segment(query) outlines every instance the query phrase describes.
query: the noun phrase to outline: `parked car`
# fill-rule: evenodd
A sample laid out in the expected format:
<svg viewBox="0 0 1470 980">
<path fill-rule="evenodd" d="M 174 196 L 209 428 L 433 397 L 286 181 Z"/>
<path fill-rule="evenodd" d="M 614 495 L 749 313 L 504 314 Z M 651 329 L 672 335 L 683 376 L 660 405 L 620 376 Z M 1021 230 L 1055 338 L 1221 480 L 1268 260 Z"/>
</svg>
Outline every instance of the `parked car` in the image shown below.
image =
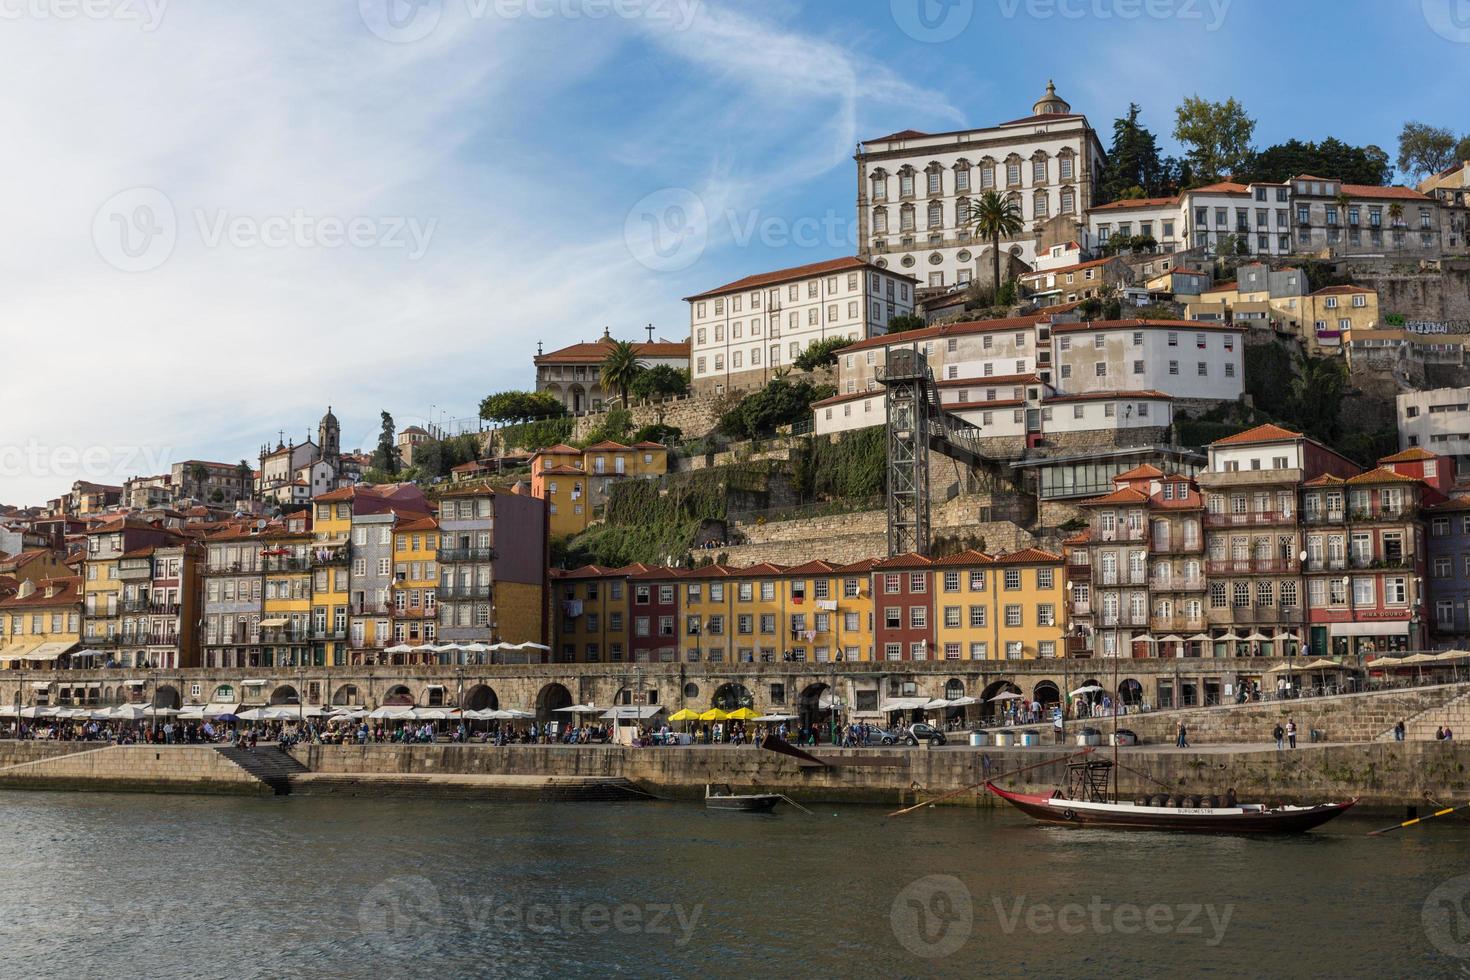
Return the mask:
<svg viewBox="0 0 1470 980">
<path fill-rule="evenodd" d="M 865 738 L 865 744 L 869 746 L 877 745 L 888 746 L 896 745 L 905 733 L 901 730 L 885 730 L 871 727 L 867 732 Z"/>
<path fill-rule="evenodd" d="M 922 741 L 938 745 L 945 745 L 947 740 L 943 731 L 925 723 L 916 723 L 909 726 L 903 736 L 904 743 L 910 746 L 916 746 Z"/>
</svg>

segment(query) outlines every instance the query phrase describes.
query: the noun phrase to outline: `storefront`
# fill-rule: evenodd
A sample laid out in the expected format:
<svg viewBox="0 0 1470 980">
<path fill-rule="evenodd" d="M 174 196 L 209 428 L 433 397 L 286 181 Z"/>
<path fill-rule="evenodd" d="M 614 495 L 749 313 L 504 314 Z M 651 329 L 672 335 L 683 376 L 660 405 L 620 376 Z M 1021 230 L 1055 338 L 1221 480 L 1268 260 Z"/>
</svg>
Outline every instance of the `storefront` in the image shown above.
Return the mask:
<svg viewBox="0 0 1470 980">
<path fill-rule="evenodd" d="M 1316 630 L 1322 627 L 1314 627 L 1314 653 L 1326 653 L 1331 656 L 1344 656 L 1406 652 L 1417 647 L 1412 641 L 1412 625 L 1402 620 L 1372 623 L 1335 623 L 1330 625 L 1330 652 L 1316 650 Z"/>
</svg>

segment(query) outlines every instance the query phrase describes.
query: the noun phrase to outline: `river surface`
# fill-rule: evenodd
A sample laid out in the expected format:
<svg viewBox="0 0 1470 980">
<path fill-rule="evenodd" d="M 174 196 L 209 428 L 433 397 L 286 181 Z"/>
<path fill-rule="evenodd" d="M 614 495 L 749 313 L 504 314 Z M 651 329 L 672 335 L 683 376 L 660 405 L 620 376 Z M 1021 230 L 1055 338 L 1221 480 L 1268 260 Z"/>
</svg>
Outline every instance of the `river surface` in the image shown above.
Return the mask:
<svg viewBox="0 0 1470 980">
<path fill-rule="evenodd" d="M 5 975 L 221 977 L 266 976 L 742 976 L 893 977 L 946 975 L 1175 977 L 1187 976 L 1470 977 L 1470 824 L 1453 816 L 1375 840 L 1362 835 L 1393 817 L 1344 817 L 1307 836 L 1273 839 L 1074 830 L 1037 826 L 1009 810 L 930 809 L 888 820 L 882 808 L 827 805 L 808 815 L 790 808 L 769 816 L 707 813 L 698 804 L 515 804 L 298 796 L 271 799 L 0 792 L 7 832 L 0 839 L 0 959 Z"/>
</svg>

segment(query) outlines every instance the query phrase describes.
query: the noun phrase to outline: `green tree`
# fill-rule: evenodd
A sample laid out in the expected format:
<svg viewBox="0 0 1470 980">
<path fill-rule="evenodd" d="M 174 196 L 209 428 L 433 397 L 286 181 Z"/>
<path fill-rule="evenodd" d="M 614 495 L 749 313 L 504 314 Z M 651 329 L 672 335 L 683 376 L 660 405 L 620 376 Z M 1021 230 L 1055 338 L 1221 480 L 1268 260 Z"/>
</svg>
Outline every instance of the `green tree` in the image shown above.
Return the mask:
<svg viewBox="0 0 1470 980">
<path fill-rule="evenodd" d="M 1380 147 L 1372 145 L 1357 147 L 1330 136 L 1318 143 L 1293 139 L 1269 147 L 1255 154 L 1243 173 L 1236 175 L 1237 180 L 1248 181 L 1283 182 L 1295 176 L 1307 174 L 1340 179 L 1347 183 L 1381 185 L 1389 181 L 1393 173 L 1387 155 Z"/>
<path fill-rule="evenodd" d="M 984 240 L 990 241 L 992 248 L 993 274 L 992 286 L 998 290 L 1001 284 L 1000 239 L 1018 234 L 1025 228 L 1020 206 L 1016 202 L 994 190 L 985 191 L 977 203 L 972 204 L 970 217 L 974 224 L 976 234 Z"/>
<path fill-rule="evenodd" d="M 401 458 L 400 451 L 396 443 L 396 428 L 391 414 L 386 411 L 381 411 L 381 429 L 378 443 L 372 458 L 372 467 L 390 477 L 396 476 L 401 470 Z"/>
<path fill-rule="evenodd" d="M 834 394 L 834 389 L 829 385 L 814 385 L 804 380 L 793 382 L 785 378 L 777 378 L 759 390 L 745 397 L 721 418 L 719 426 L 721 431 L 733 438 L 753 439 L 772 435 L 779 426 L 792 424 L 810 417 L 812 403 Z"/>
<path fill-rule="evenodd" d="M 1412 178 L 1436 174 L 1450 167 L 1458 160 L 1463 160 L 1470 149 L 1470 135 L 1458 140 L 1451 130 L 1415 121 L 1409 121 L 1404 124 L 1399 136 L 1397 164 L 1399 170 Z"/>
<path fill-rule="evenodd" d="M 254 469 L 246 460 L 241 459 L 236 468 L 236 475 L 239 481 L 241 489 L 241 498 L 250 499 L 253 495 Z"/>
<path fill-rule="evenodd" d="M 568 414 L 564 405 L 550 392 L 534 392 L 511 390 L 486 396 L 480 404 L 480 417 L 487 420 L 505 423 L 523 422 L 538 419 L 563 417 Z"/>
<path fill-rule="evenodd" d="M 1164 194 L 1166 174 L 1154 134 L 1139 123 L 1140 106 L 1130 103 L 1126 116 L 1115 120 L 1113 127 L 1113 140 L 1102 175 L 1102 196 L 1105 201 L 1154 196 Z"/>
<path fill-rule="evenodd" d="M 923 317 L 915 314 L 900 314 L 890 319 L 887 325 L 887 333 L 891 334 L 924 328 L 927 324 Z"/>
<path fill-rule="evenodd" d="M 1294 359 L 1295 372 L 1290 385 L 1290 407 L 1294 422 L 1308 435 L 1328 445 L 1333 445 L 1339 436 L 1339 415 L 1346 382 L 1346 369 L 1339 358 L 1310 357 L 1299 354 Z"/>
<path fill-rule="evenodd" d="M 623 405 L 628 405 L 630 388 L 644 369 L 638 362 L 636 350 L 633 344 L 627 341 L 615 341 L 611 346 L 608 354 L 602 363 L 599 376 L 601 385 L 605 390 L 618 392 Z"/>
<path fill-rule="evenodd" d="M 1206 182 L 1214 182 L 1232 174 L 1244 172 L 1253 157 L 1252 138 L 1256 122 L 1246 114 L 1243 106 L 1232 97 L 1224 102 L 1211 102 L 1197 96 L 1188 96 L 1176 109 L 1175 139 L 1187 147 L 1187 158 L 1196 179 Z"/>
<path fill-rule="evenodd" d="M 662 364 L 640 371 L 630 386 L 630 392 L 635 398 L 646 399 L 683 396 L 689 393 L 689 374 L 687 369 L 679 369 Z"/>
<path fill-rule="evenodd" d="M 834 337 L 811 342 L 807 348 L 798 355 L 794 362 L 794 366 L 803 371 L 813 371 L 821 367 L 837 363 L 837 352 L 855 342 L 851 338 L 845 337 Z"/>
<path fill-rule="evenodd" d="M 209 469 L 201 463 L 193 463 L 189 469 L 189 476 L 199 490 L 202 490 L 209 477 Z"/>
</svg>

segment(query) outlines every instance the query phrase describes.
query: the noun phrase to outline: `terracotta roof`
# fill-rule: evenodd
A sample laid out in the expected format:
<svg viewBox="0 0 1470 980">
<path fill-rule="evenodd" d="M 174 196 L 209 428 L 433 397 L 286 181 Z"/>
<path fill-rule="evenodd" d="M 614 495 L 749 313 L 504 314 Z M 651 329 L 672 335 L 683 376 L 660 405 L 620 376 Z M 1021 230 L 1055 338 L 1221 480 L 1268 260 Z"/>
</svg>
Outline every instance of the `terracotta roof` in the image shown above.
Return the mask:
<svg viewBox="0 0 1470 980">
<path fill-rule="evenodd" d="M 1339 486 L 1347 483 L 1344 478 L 1328 473 L 1324 473 L 1302 484 L 1307 487 L 1334 486 Z"/>
<path fill-rule="evenodd" d="M 1406 462 L 1417 462 L 1440 459 L 1437 455 L 1421 447 L 1411 447 L 1395 454 L 1383 457 L 1378 460 L 1378 464 Z"/>
<path fill-rule="evenodd" d="M 574 344 L 545 354 L 538 354 L 533 357 L 533 363 L 567 362 L 600 363 L 605 360 L 614 341 L 608 337 L 597 341 Z M 637 357 L 644 358 L 687 358 L 689 354 L 689 341 L 676 342 L 633 342 L 632 346 Z"/>
<path fill-rule="evenodd" d="M 930 134 L 911 129 L 906 129 L 888 135 L 863 141 L 864 142 L 882 142 L 895 140 L 915 138 L 928 136 Z"/>
<path fill-rule="evenodd" d="M 1234 194 L 1249 194 L 1249 188 L 1245 185 L 1228 180 L 1190 189 L 1185 193 L 1211 193 Z"/>
<path fill-rule="evenodd" d="M 1084 529 L 1068 537 L 1063 539 L 1063 544 L 1073 546 L 1086 544 L 1091 538 L 1091 528 L 1084 528 Z"/>
<path fill-rule="evenodd" d="M 1435 199 L 1410 188 L 1401 186 L 1384 186 L 1347 184 L 1340 184 L 1340 191 L 1351 197 L 1418 201 L 1428 203 Z"/>
<path fill-rule="evenodd" d="M 1203 293 L 1231 291 L 1239 289 L 1238 280 L 1233 280 L 1212 284 L 1201 292 Z"/>
<path fill-rule="evenodd" d="M 1291 431 L 1271 423 L 1266 423 L 1233 435 L 1227 436 L 1210 443 L 1211 446 L 1256 444 L 1257 443 L 1268 443 L 1294 440 L 1302 437 L 1301 433 Z"/>
<path fill-rule="evenodd" d="M 867 397 L 884 397 L 886 390 L 882 388 L 871 390 L 866 390 L 832 396 L 812 403 L 813 408 L 825 406 L 830 406 Z"/>
<path fill-rule="evenodd" d="M 431 516 L 409 519 L 404 523 L 399 525 L 395 530 L 399 532 L 430 531 L 439 529 L 439 521 Z"/>
<path fill-rule="evenodd" d="M 1019 278 L 1025 280 L 1050 275 L 1055 275 L 1104 265 L 1116 261 L 1123 261 L 1117 256 L 1109 256 L 1067 266 L 1048 269 L 1022 274 Z"/>
<path fill-rule="evenodd" d="M 879 563 L 880 559 L 871 557 L 846 565 L 840 566 L 835 570 L 840 574 L 863 573 L 870 572 Z"/>
<path fill-rule="evenodd" d="M 1140 479 L 1151 479 L 1155 477 L 1163 477 L 1165 473 L 1157 467 L 1146 463 L 1114 476 L 1115 481 L 1126 481 Z"/>
<path fill-rule="evenodd" d="M 978 376 L 966 378 L 948 379 L 936 381 L 936 386 L 940 388 L 956 388 L 965 387 L 1025 384 L 1040 383 L 1040 376 L 1034 373 L 1024 374 L 993 376 Z"/>
<path fill-rule="evenodd" d="M 819 559 L 788 567 L 784 570 L 784 574 L 792 575 L 799 574 L 823 574 L 832 572 L 838 567 L 826 561 Z"/>
<path fill-rule="evenodd" d="M 1425 511 L 1447 511 L 1456 512 L 1470 510 L 1470 496 L 1453 497 L 1427 507 Z"/>
<path fill-rule="evenodd" d="M 1060 563 L 1064 560 L 1062 556 L 1037 548 L 1027 548 L 1021 550 L 996 556 L 993 560 L 999 564 L 1025 564 Z"/>
<path fill-rule="evenodd" d="M 576 467 L 559 465 L 545 468 L 541 471 L 541 475 L 570 476 L 587 476 L 588 472 Z M 610 474 L 601 474 L 604 475 L 612 475 Z"/>
<path fill-rule="evenodd" d="M 1079 506 L 1085 506 L 1119 504 L 1146 504 L 1150 499 L 1148 493 L 1133 487 L 1123 487 L 1103 496 L 1087 499 L 1079 502 Z"/>
<path fill-rule="evenodd" d="M 878 560 L 873 567 L 877 570 L 922 569 L 932 567 L 933 561 L 927 557 L 914 553 L 909 553 Z"/>
<path fill-rule="evenodd" d="M 976 549 L 968 549 L 959 553 L 934 560 L 933 564 L 937 566 L 963 566 L 986 565 L 993 563 L 995 559 L 990 555 Z"/>
<path fill-rule="evenodd" d="M 1408 483 L 1417 483 L 1421 482 L 1418 478 L 1396 472 L 1387 468 L 1379 467 L 1370 471 L 1348 478 L 1346 482 L 1350 484 Z"/>
<path fill-rule="evenodd" d="M 1105 391 L 1085 392 L 1067 395 L 1056 395 L 1048 397 L 1043 400 L 1048 403 L 1061 403 L 1079 401 L 1122 399 L 1139 399 L 1172 400 L 1174 396 L 1161 391 L 1149 389 L 1126 391 Z"/>
<path fill-rule="evenodd" d="M 612 575 L 613 569 L 593 564 L 588 564 L 575 569 L 551 569 L 549 573 L 552 579 L 573 579 L 596 578 Z"/>
<path fill-rule="evenodd" d="M 633 447 L 622 444 L 612 440 L 606 440 L 587 447 L 584 451 L 616 451 L 627 450 Z"/>
<path fill-rule="evenodd" d="M 1148 328 L 1159 329 L 1204 331 L 1213 330 L 1225 330 L 1235 332 L 1244 332 L 1247 328 L 1241 324 L 1212 321 L 1123 319 L 1114 321 L 1100 320 L 1056 323 L 1052 324 L 1052 332 L 1073 332 L 1106 329 L 1143 329 Z"/>
<path fill-rule="evenodd" d="M 1008 126 L 1044 122 L 1082 119 L 1086 118 L 1081 114 L 1075 113 L 1046 113 L 1032 115 L 996 124 L 1003 127 Z"/>
<path fill-rule="evenodd" d="M 643 441 L 634 444 L 631 448 L 638 449 L 654 449 L 667 451 L 666 445 L 651 441 Z"/>
<path fill-rule="evenodd" d="M 77 604 L 81 602 L 82 578 L 69 576 L 37 580 L 34 593 L 24 597 L 14 596 L 0 601 L 0 610 L 8 610 L 68 604 Z M 58 587 L 58 593 L 49 597 L 45 595 L 47 588 L 54 585 Z"/>
<path fill-rule="evenodd" d="M 538 450 L 532 454 L 533 460 L 536 456 L 545 455 L 561 455 L 565 454 L 580 455 L 583 451 L 576 448 L 565 444 L 560 443 L 555 445 Z"/>
<path fill-rule="evenodd" d="M 1090 212 L 1095 213 L 1101 211 L 1122 210 L 1168 206 L 1177 204 L 1180 199 L 1176 196 L 1164 197 L 1143 198 L 1127 200 L 1121 200 L 1089 208 Z"/>
<path fill-rule="evenodd" d="M 915 277 L 889 269 L 884 269 L 858 257 L 847 256 L 745 277 L 684 298 L 689 301 L 817 276 L 860 269 L 873 269 L 918 283 Z"/>
<path fill-rule="evenodd" d="M 1355 293 L 1376 293 L 1376 290 L 1370 288 L 1354 285 L 1337 285 L 1322 288 L 1311 293 L 1310 295 L 1350 294 Z"/>
<path fill-rule="evenodd" d="M 421 427 L 416 425 L 411 425 L 400 432 L 399 435 L 412 434 L 430 435 L 431 434 Z"/>
</svg>

